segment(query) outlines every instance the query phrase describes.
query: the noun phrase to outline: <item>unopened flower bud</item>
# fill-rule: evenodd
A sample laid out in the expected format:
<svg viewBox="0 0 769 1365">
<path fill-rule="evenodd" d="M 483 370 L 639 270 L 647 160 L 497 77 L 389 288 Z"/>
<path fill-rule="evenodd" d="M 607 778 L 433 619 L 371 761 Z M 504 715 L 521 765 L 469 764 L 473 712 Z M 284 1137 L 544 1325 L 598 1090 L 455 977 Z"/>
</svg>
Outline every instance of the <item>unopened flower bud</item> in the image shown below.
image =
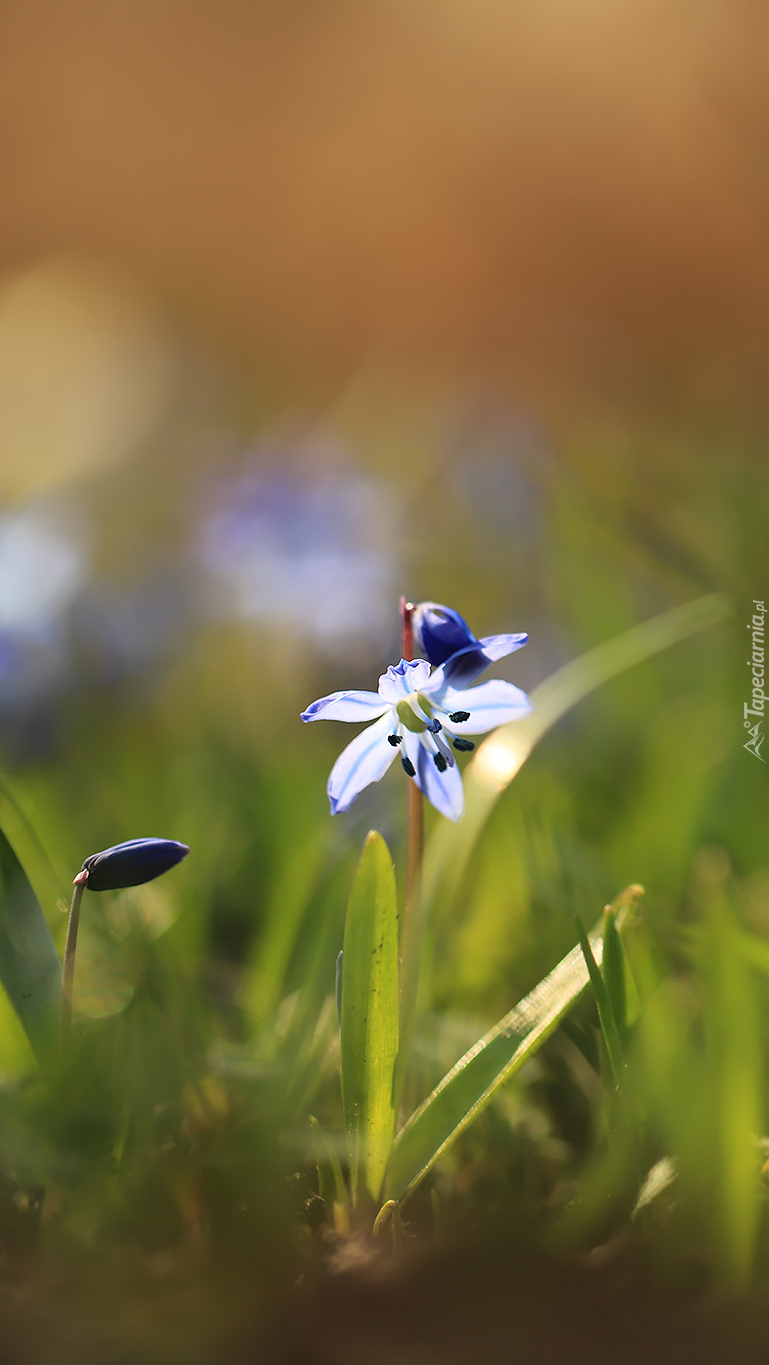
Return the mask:
<svg viewBox="0 0 769 1365">
<path fill-rule="evenodd" d="M 146 883 L 161 875 L 179 863 L 189 853 L 189 846 L 176 841 L 158 838 L 143 838 L 122 843 L 90 856 L 83 863 L 82 871 L 88 874 L 86 885 L 90 891 L 102 891 L 126 888 Z"/>
<path fill-rule="evenodd" d="M 477 643 L 476 638 L 465 621 L 458 612 L 451 608 L 434 602 L 421 602 L 413 609 L 412 622 L 414 641 L 420 655 L 425 658 L 435 667 L 442 664 L 455 653 Z"/>
</svg>

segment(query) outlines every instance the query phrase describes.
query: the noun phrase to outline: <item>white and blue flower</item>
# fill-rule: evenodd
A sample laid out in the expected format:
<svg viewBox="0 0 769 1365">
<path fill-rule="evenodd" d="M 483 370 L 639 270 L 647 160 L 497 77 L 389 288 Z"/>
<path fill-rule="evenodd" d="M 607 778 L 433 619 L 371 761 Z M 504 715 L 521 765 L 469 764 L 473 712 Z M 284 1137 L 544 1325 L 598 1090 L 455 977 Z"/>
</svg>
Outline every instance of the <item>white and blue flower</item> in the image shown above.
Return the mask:
<svg viewBox="0 0 769 1365">
<path fill-rule="evenodd" d="M 317 700 L 302 713 L 303 722 L 325 719 L 352 722 L 373 722 L 345 748 L 332 768 L 327 789 L 333 814 L 346 811 L 365 787 L 381 779 L 398 754 L 405 771 L 440 813 L 457 822 L 465 810 L 462 780 L 453 750 L 467 753 L 476 746 L 467 736 L 481 734 L 531 713 L 532 704 L 524 692 L 505 681 L 492 681 L 470 689 L 454 685 L 469 672 L 473 679 L 494 658 L 500 657 L 525 643 L 526 636 L 503 636 L 477 641 L 473 635 L 434 669 L 426 659 L 403 660 L 380 677 L 378 692 L 342 691 Z M 495 654 L 488 651 L 495 641 L 517 641 Z M 477 656 L 463 664 L 472 650 L 485 655 L 480 665 Z"/>
</svg>

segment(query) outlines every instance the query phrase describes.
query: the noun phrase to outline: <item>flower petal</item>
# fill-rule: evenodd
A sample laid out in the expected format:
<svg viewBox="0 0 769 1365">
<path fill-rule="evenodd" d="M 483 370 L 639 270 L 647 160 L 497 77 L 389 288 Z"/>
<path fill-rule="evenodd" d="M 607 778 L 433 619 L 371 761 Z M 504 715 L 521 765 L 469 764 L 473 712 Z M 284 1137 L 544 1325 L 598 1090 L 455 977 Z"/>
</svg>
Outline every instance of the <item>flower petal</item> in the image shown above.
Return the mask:
<svg viewBox="0 0 769 1365">
<path fill-rule="evenodd" d="M 464 795 L 461 773 L 458 765 L 448 767 L 441 773 L 435 765 L 432 753 L 422 741 L 420 736 L 405 729 L 403 745 L 415 769 L 416 775 L 414 779 L 427 798 L 438 811 L 452 821 L 458 821 L 464 813 Z"/>
<path fill-rule="evenodd" d="M 429 686 L 421 689 L 431 695 L 438 694 L 447 687 L 461 687 L 468 686 L 489 666 L 489 661 L 483 652 L 480 643 L 476 642 L 454 653 L 440 666 L 434 670 L 430 678 Z"/>
<path fill-rule="evenodd" d="M 420 659 L 408 661 L 402 659 L 397 666 L 392 666 L 379 678 L 379 696 L 386 702 L 392 705 L 404 700 L 409 694 L 424 687 L 430 676 L 430 665 L 426 660 Z"/>
<path fill-rule="evenodd" d="M 454 653 L 476 643 L 476 638 L 460 614 L 447 606 L 433 602 L 421 602 L 415 607 L 412 617 L 412 625 L 415 643 L 430 663 L 435 666 L 442 664 Z"/>
<path fill-rule="evenodd" d="M 446 687 L 465 687 L 470 685 L 490 664 L 522 647 L 528 641 L 528 635 L 524 633 L 488 637 L 467 646 L 451 655 L 431 676 L 429 689 L 422 689 L 435 693 Z"/>
<path fill-rule="evenodd" d="M 387 713 L 351 741 L 342 752 L 336 761 L 330 775 L 327 788 L 333 814 L 346 811 L 365 787 L 380 780 L 388 769 L 399 750 L 388 742 L 387 736 L 393 731 L 393 720 L 389 707 Z"/>
<path fill-rule="evenodd" d="M 376 693 L 365 691 L 339 691 L 311 703 L 305 711 L 301 713 L 301 719 L 305 722 L 321 719 L 355 722 L 369 721 L 383 714 L 385 706 L 381 697 Z"/>
<path fill-rule="evenodd" d="M 444 728 L 457 735 L 481 734 L 511 721 L 520 719 L 532 712 L 534 707 L 527 694 L 510 683 L 499 680 L 494 680 L 470 689 L 462 690 L 447 689 L 442 693 L 440 703 Z M 459 722 L 452 722 L 448 717 L 458 712 L 469 712 L 469 719 Z"/>
<path fill-rule="evenodd" d="M 514 652 L 522 647 L 527 643 L 529 638 L 527 633 L 520 633 L 516 634 L 504 634 L 481 638 L 479 642 L 485 656 L 489 662 L 494 662 Z"/>
</svg>

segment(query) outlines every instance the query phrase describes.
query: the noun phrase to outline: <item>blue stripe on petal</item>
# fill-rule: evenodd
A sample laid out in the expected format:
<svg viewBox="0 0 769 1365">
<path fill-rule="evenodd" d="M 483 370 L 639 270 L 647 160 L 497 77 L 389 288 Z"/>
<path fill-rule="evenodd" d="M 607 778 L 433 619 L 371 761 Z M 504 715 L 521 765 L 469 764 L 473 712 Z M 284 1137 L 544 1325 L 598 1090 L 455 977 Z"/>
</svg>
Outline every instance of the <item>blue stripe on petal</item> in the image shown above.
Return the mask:
<svg viewBox="0 0 769 1365">
<path fill-rule="evenodd" d="M 392 732 L 393 724 L 389 707 L 388 712 L 351 741 L 340 755 L 331 771 L 327 788 L 332 814 L 341 813 L 347 810 L 365 787 L 381 779 L 400 750 L 389 743 L 387 737 Z"/>
<path fill-rule="evenodd" d="M 339 691 L 313 702 L 301 715 L 301 719 L 305 722 L 323 719 L 351 722 L 362 722 L 369 721 L 383 714 L 386 705 L 377 693 L 366 691 Z"/>
</svg>

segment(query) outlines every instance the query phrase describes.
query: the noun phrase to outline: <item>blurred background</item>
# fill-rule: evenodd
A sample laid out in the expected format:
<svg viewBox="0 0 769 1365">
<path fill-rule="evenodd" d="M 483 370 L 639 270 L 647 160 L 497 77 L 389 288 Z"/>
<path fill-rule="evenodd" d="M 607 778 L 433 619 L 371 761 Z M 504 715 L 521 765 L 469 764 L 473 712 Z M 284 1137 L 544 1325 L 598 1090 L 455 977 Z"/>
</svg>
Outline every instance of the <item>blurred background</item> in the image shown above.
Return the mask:
<svg viewBox="0 0 769 1365">
<path fill-rule="evenodd" d="M 550 850 L 547 879 L 577 878 L 591 906 L 629 880 L 651 880 L 670 914 L 697 842 L 722 842 L 746 874 L 763 865 L 764 769 L 741 747 L 746 668 L 738 645 L 754 599 L 766 597 L 769 260 L 764 10 L 755 4 L 477 4 L 320 3 L 48 4 L 35 1 L 2 10 L 3 195 L 0 221 L 0 745 L 8 782 L 47 846 L 36 873 L 50 910 L 87 852 L 152 831 L 193 842 L 185 895 L 200 902 L 173 931 L 231 998 L 286 851 L 322 829 L 326 858 L 346 857 L 372 822 L 398 843 L 403 790 L 393 777 L 333 823 L 325 814 L 325 772 L 347 736 L 333 726 L 303 730 L 296 714 L 312 697 L 341 686 L 368 686 L 398 653 L 397 595 L 447 601 L 479 632 L 528 629 L 531 644 L 501 670 L 527 688 L 579 651 L 660 610 L 715 588 L 734 595 L 735 623 L 616 684 L 566 723 L 502 807 L 537 801 L 574 848 Z M 509 916 L 484 907 L 481 881 L 465 935 L 445 968 L 476 1008 L 506 996 L 525 930 L 522 892 Z"/>
<path fill-rule="evenodd" d="M 551 0 L 350 3 L 346 0 L 9 1 L 0 13 L 0 736 L 2 821 L 24 856 L 57 937 L 64 935 L 58 906 L 84 856 L 123 839 L 151 834 L 184 839 L 193 851 L 176 878 L 140 899 L 145 925 L 222 1012 L 264 1018 L 313 966 L 329 991 L 352 862 L 372 824 L 401 852 L 404 787 L 394 772 L 334 822 L 326 812 L 325 777 L 348 732 L 299 724 L 299 709 L 331 689 L 368 686 L 399 653 L 398 594 L 450 603 L 481 633 L 528 630 L 531 643 L 497 671 L 529 689 L 573 655 L 660 611 L 714 589 L 733 595 L 734 619 L 600 691 L 552 733 L 499 805 L 468 881 L 445 912 L 429 1002 L 444 1022 L 421 1036 L 422 1088 L 572 944 L 574 910 L 591 923 L 606 899 L 631 880 L 646 884 L 648 914 L 675 961 L 700 873 L 740 879 L 743 913 L 757 933 L 769 932 L 766 769 L 743 749 L 746 622 L 769 588 L 767 553 L 769 366 L 769 17 L 755 1 Z M 103 926 L 85 924 L 79 1011 L 100 1020 L 124 1009 L 138 986 L 118 948 L 128 931 L 119 896 Z M 569 1145 L 551 1112 L 510 1100 L 506 1123 L 557 1167 Z M 322 962 L 312 932 L 267 943 L 286 975 L 268 976 L 262 932 L 288 898 L 298 923 L 326 925 Z M 4 1074 L 24 1067 L 24 1045 L 9 1017 L 0 1047 Z"/>
</svg>

